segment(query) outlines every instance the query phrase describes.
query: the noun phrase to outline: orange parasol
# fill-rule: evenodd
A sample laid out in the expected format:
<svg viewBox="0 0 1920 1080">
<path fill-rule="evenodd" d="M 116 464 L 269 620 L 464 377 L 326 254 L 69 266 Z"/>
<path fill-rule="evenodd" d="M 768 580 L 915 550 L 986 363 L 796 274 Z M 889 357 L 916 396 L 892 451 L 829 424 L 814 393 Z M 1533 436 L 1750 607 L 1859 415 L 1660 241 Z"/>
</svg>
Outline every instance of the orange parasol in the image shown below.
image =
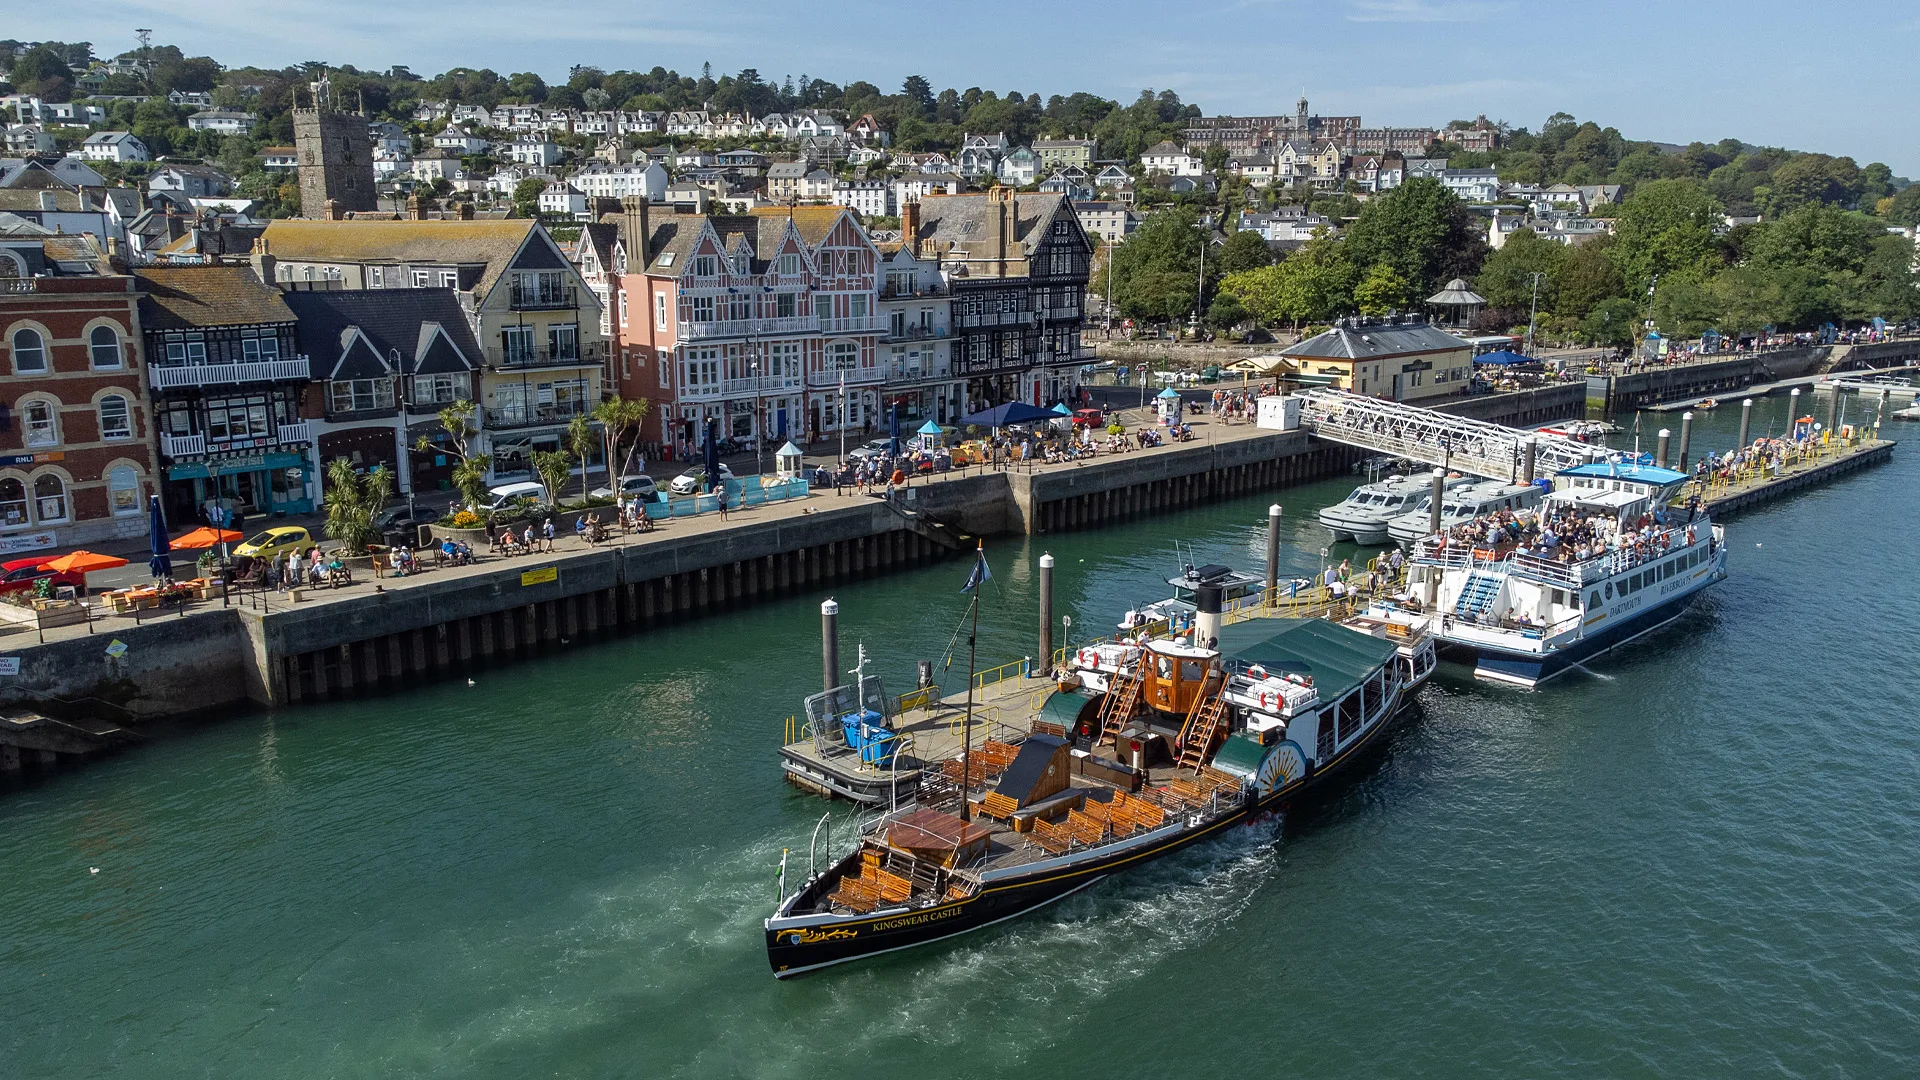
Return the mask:
<svg viewBox="0 0 1920 1080">
<path fill-rule="evenodd" d="M 80 550 L 68 554 L 52 560 L 43 565 L 58 572 L 78 573 L 83 575 L 95 571 L 122 567 L 128 565 L 128 559 Z"/>
<path fill-rule="evenodd" d="M 209 548 L 222 543 L 236 543 L 244 539 L 244 534 L 238 531 L 202 526 L 186 533 L 170 542 L 173 549 L 200 549 Z"/>
</svg>

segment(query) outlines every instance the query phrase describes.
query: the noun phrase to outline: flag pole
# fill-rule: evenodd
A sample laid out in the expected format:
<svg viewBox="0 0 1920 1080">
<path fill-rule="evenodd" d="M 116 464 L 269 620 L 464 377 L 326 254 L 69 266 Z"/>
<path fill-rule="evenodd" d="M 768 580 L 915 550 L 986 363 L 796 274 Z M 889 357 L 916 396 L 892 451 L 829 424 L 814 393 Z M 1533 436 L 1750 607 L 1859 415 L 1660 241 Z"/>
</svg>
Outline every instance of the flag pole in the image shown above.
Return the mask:
<svg viewBox="0 0 1920 1080">
<path fill-rule="evenodd" d="M 977 583 L 972 590 L 971 625 L 969 636 L 969 668 L 963 729 L 963 772 L 961 788 L 962 800 L 962 821 L 971 821 L 969 795 L 970 779 L 971 726 L 973 718 L 975 669 L 976 665 L 979 588 Z M 977 559 L 984 560 L 983 541 L 977 541 Z"/>
</svg>

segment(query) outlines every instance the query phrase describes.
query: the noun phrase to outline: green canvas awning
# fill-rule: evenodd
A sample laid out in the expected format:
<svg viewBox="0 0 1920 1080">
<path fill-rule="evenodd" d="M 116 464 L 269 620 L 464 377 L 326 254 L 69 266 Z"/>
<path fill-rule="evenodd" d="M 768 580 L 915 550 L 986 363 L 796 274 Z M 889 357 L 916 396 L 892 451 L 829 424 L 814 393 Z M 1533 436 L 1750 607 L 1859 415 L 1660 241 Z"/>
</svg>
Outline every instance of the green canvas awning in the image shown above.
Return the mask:
<svg viewBox="0 0 1920 1080">
<path fill-rule="evenodd" d="M 1255 775 L 1267 751 L 1266 747 L 1244 733 L 1235 733 L 1226 740 L 1211 763 L 1213 768 L 1238 776 L 1251 777 Z"/>
<path fill-rule="evenodd" d="M 1222 627 L 1219 646 L 1223 659 L 1259 665 L 1274 673 L 1295 673 L 1312 677 L 1322 703 L 1333 701 L 1365 681 L 1374 671 L 1394 658 L 1398 648 L 1392 643 L 1322 620 L 1285 620 L 1255 619 Z"/>
<path fill-rule="evenodd" d="M 1061 726 L 1070 733 L 1076 730 L 1081 712 L 1091 703 L 1097 700 L 1091 693 L 1079 691 L 1057 691 L 1048 697 L 1040 712 L 1039 719 Z"/>
</svg>

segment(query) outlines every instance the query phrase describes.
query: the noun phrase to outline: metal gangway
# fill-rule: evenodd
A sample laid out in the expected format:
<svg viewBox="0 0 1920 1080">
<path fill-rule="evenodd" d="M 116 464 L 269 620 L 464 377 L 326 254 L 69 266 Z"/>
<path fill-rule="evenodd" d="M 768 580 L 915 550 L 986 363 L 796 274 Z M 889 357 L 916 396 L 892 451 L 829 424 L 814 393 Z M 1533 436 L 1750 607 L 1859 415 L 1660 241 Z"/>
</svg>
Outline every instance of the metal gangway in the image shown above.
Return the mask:
<svg viewBox="0 0 1920 1080">
<path fill-rule="evenodd" d="M 1528 472 L 1526 456 L 1531 445 L 1533 475 L 1546 475 L 1593 462 L 1630 461 L 1633 455 L 1558 435 L 1515 429 L 1484 421 L 1450 415 L 1427 408 L 1328 389 L 1310 389 L 1297 393 L 1302 402 L 1301 426 L 1320 438 L 1498 480 L 1521 480 Z"/>
</svg>

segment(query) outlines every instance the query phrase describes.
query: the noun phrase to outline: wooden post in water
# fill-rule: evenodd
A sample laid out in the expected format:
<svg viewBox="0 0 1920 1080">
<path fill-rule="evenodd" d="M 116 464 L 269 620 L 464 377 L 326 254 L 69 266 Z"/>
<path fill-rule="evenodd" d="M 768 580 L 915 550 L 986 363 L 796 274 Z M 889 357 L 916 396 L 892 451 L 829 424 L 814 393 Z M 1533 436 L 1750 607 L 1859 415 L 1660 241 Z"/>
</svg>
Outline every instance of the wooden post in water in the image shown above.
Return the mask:
<svg viewBox="0 0 1920 1080">
<path fill-rule="evenodd" d="M 1051 659 L 1053 651 L 1053 596 L 1052 591 L 1055 560 L 1050 553 L 1043 553 L 1039 560 L 1039 630 L 1037 662 L 1029 667 L 1030 676 L 1045 678 L 1052 674 Z"/>
<path fill-rule="evenodd" d="M 1662 428 L 1657 433 L 1656 465 L 1663 469 L 1669 467 L 1669 453 L 1671 434 L 1670 429 Z"/>
<path fill-rule="evenodd" d="M 1679 449 L 1679 470 L 1685 472 L 1689 464 L 1690 438 L 1693 415 L 1692 411 L 1685 411 L 1682 416 L 1682 424 Z"/>
<path fill-rule="evenodd" d="M 1826 422 L 1826 428 L 1830 439 L 1838 437 L 1836 427 L 1841 394 L 1837 386 L 1829 395 Z"/>
<path fill-rule="evenodd" d="M 1741 418 L 1737 448 L 1743 449 L 1750 445 L 1750 438 L 1751 422 L 1754 403 L 1750 397 L 1742 401 Z"/>
<path fill-rule="evenodd" d="M 823 690 L 830 692 L 838 683 L 839 645 L 837 630 L 837 618 L 839 607 L 836 601 L 830 598 L 821 604 L 822 628 Z"/>
<path fill-rule="evenodd" d="M 1533 485 L 1536 477 L 1537 457 L 1537 439 L 1530 437 L 1523 440 L 1524 452 L 1522 474 L 1522 482 L 1529 486 Z"/>
<path fill-rule="evenodd" d="M 1267 603 L 1271 603 L 1277 591 L 1279 571 L 1278 565 L 1280 532 L 1283 510 L 1281 504 L 1273 504 L 1269 506 L 1267 527 L 1266 548 L 1265 596 Z"/>
</svg>

